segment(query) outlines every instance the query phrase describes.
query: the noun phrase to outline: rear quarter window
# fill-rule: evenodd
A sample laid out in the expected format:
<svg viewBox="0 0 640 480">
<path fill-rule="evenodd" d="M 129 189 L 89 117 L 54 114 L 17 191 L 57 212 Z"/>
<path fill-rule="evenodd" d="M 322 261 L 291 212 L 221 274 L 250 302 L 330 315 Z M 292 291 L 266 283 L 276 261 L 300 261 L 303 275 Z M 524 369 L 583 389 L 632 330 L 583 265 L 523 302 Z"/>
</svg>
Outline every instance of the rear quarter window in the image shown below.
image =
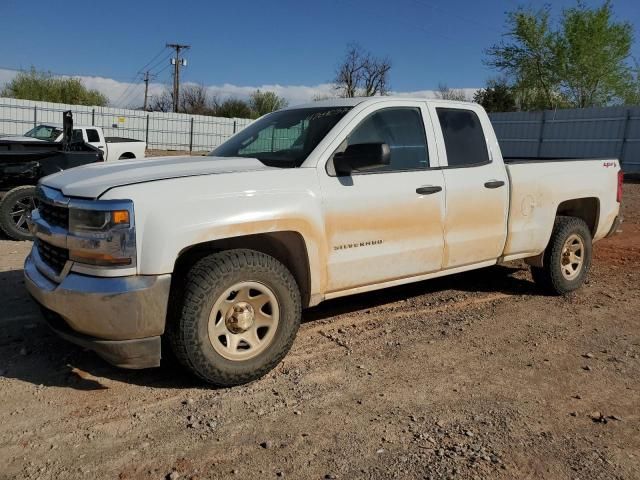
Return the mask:
<svg viewBox="0 0 640 480">
<path fill-rule="evenodd" d="M 436 108 L 437 113 L 444 139 L 449 167 L 462 167 L 490 163 L 485 137 L 480 121 L 476 113 L 470 110 L 450 108 Z"/>
</svg>

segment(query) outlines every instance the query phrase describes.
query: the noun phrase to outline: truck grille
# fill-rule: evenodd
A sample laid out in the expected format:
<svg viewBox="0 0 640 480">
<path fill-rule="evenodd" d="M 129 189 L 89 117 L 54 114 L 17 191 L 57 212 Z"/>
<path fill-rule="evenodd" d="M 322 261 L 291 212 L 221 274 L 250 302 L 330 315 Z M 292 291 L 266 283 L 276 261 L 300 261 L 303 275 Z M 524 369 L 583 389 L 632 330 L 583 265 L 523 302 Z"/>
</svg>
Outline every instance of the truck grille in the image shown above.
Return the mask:
<svg viewBox="0 0 640 480">
<path fill-rule="evenodd" d="M 41 201 L 38 204 L 38 210 L 42 218 L 50 225 L 56 226 L 64 228 L 68 228 L 69 218 L 69 208 L 52 205 Z"/>
<path fill-rule="evenodd" d="M 39 254 L 44 263 L 54 270 L 57 276 L 61 273 L 69 257 L 69 253 L 68 249 L 57 247 L 40 240 L 39 239 L 36 243 Z"/>
</svg>

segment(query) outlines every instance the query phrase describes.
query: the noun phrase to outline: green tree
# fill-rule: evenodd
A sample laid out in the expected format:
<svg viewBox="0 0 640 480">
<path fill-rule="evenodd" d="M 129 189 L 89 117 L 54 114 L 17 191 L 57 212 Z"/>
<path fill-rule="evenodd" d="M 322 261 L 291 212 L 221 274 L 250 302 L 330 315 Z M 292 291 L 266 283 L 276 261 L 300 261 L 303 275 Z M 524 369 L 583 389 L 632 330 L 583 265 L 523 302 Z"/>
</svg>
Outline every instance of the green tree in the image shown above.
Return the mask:
<svg viewBox="0 0 640 480">
<path fill-rule="evenodd" d="M 563 13 L 558 41 L 558 61 L 560 68 L 559 74 L 563 93 L 572 105 L 581 108 L 619 103 L 632 87 L 631 67 L 627 62 L 629 57 L 633 40 L 633 29 L 629 22 L 614 22 L 611 2 L 607 0 L 600 8 L 590 9 L 580 2 L 575 8 L 566 9 Z"/>
<path fill-rule="evenodd" d="M 509 39 L 489 48 L 486 52 L 488 56 L 484 63 L 503 72 L 512 79 L 516 89 L 520 94 L 523 109 L 553 108 L 557 90 L 559 86 L 558 69 L 557 63 L 558 59 L 557 51 L 558 47 L 557 34 L 550 29 L 550 6 L 543 9 L 534 11 L 520 9 L 514 12 L 507 13 L 507 24 L 509 29 L 506 36 Z"/>
<path fill-rule="evenodd" d="M 608 0 L 599 8 L 590 8 L 580 1 L 575 7 L 563 10 L 558 26 L 554 30 L 549 6 L 537 11 L 520 9 L 507 14 L 508 32 L 504 41 L 489 48 L 486 52 L 486 64 L 506 74 L 512 86 L 517 105 L 524 110 L 548 108 L 601 106 L 624 103 L 633 88 L 633 75 L 629 63 L 633 32 L 629 22 L 616 22 L 613 18 L 612 3 Z"/>
<path fill-rule="evenodd" d="M 234 118 L 252 118 L 252 111 L 248 103 L 240 99 L 234 98 L 229 98 L 216 105 L 214 115 L 219 117 Z"/>
<path fill-rule="evenodd" d="M 0 93 L 0 96 L 21 99 L 92 106 L 106 106 L 109 102 L 105 95 L 96 90 L 88 89 L 79 78 L 57 77 L 50 72 L 37 71 L 33 66 L 29 71 L 20 72 L 9 82 L 5 86 Z"/>
<path fill-rule="evenodd" d="M 633 78 L 631 84 L 631 86 L 625 95 L 625 104 L 630 105 L 640 105 L 640 65 L 636 64 L 633 70 L 632 74 Z"/>
<path fill-rule="evenodd" d="M 514 94 L 512 89 L 503 78 L 498 80 L 490 80 L 487 84 L 486 88 L 478 90 L 474 95 L 473 101 L 482 105 L 487 112 L 507 112 L 516 111 L 516 103 Z"/>
<path fill-rule="evenodd" d="M 249 105 L 255 117 L 259 117 L 271 112 L 287 107 L 289 103 L 282 97 L 278 96 L 275 92 L 269 91 L 260 91 L 259 89 L 250 95 Z"/>
</svg>

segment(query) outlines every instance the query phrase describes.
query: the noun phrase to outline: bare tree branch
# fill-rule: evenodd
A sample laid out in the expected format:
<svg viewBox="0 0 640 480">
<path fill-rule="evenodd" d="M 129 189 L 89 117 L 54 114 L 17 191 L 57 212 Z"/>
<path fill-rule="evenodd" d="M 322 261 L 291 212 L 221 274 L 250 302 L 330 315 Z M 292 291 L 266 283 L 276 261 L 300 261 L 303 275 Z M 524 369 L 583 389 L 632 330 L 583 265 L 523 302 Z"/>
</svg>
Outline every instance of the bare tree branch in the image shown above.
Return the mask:
<svg viewBox="0 0 640 480">
<path fill-rule="evenodd" d="M 445 83 L 439 83 L 437 92 L 435 92 L 436 98 L 443 100 L 468 101 L 466 94 L 462 90 L 454 89 L 449 88 Z"/>
<path fill-rule="evenodd" d="M 376 58 L 370 52 L 364 51 L 358 44 L 351 44 L 347 47 L 347 51 L 343 61 L 339 66 L 337 70 L 335 79 L 336 89 L 342 97 L 368 96 L 383 95 L 387 93 L 389 88 L 388 81 L 388 74 L 391 68 L 391 62 L 389 58 Z"/>
</svg>

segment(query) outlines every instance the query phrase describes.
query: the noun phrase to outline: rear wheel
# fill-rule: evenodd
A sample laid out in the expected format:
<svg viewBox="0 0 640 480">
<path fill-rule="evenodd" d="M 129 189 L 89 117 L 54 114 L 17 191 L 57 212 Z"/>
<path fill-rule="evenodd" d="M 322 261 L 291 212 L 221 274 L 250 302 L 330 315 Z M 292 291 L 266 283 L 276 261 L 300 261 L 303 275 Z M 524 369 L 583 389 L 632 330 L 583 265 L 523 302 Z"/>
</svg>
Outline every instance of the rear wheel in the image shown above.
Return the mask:
<svg viewBox="0 0 640 480">
<path fill-rule="evenodd" d="M 573 217 L 559 216 L 556 220 L 549 244 L 543 255 L 543 267 L 531 267 L 532 274 L 534 281 L 546 291 L 553 294 L 565 294 L 577 289 L 583 284 L 590 268 L 592 255 L 592 242 L 590 230 L 585 222 L 581 219 Z"/>
<path fill-rule="evenodd" d="M 168 331 L 168 339 L 176 356 L 181 363 L 199 377 L 210 383 L 222 386 L 230 386 L 246 383 L 261 377 L 275 367 L 290 349 L 300 324 L 301 312 L 300 296 L 297 284 L 288 269 L 274 258 L 260 252 L 249 250 L 231 250 L 210 255 L 196 263 L 187 274 L 182 305 L 176 318 L 171 320 Z"/>
<path fill-rule="evenodd" d="M 5 234 L 12 239 L 17 240 L 30 240 L 32 237 L 28 229 L 27 220 L 36 207 L 35 200 L 35 186 L 21 186 L 11 190 L 5 194 L 0 203 L 0 227 Z"/>
</svg>

